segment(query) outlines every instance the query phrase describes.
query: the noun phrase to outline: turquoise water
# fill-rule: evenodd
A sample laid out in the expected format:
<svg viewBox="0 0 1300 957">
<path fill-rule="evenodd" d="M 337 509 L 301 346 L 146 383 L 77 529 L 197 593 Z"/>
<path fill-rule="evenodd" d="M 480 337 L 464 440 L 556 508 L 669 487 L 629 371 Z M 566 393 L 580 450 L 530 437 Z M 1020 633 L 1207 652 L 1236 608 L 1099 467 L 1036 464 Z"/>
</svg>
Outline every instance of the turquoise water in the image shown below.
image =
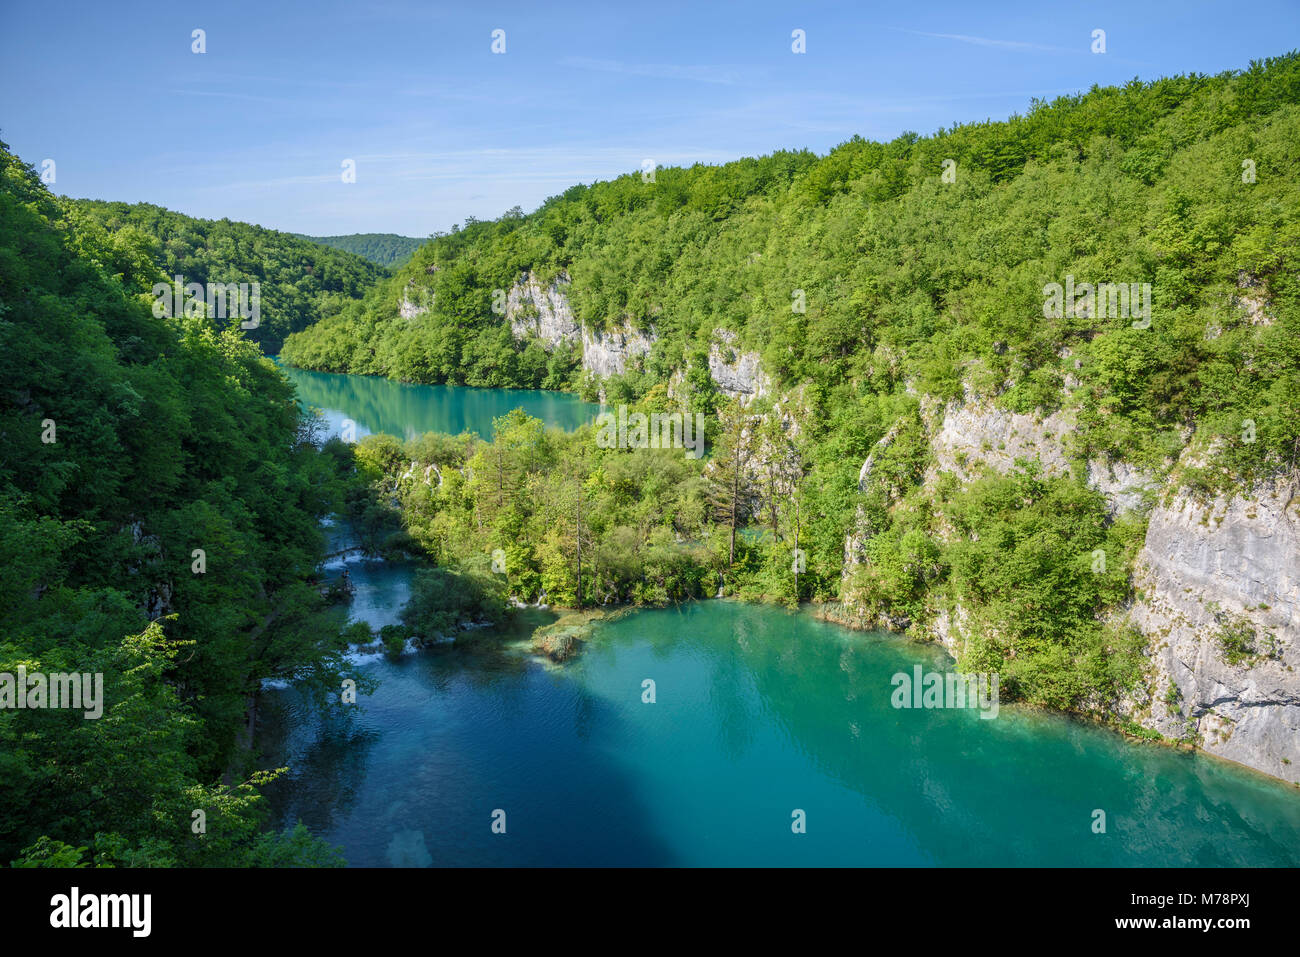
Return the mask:
<svg viewBox="0 0 1300 957">
<path fill-rule="evenodd" d="M 352 718 L 320 720 L 292 690 L 267 695 L 262 736 L 271 761 L 294 769 L 272 796 L 279 823 L 300 819 L 343 849 L 353 865 L 939 865 L 1152 866 L 1295 865 L 1300 863 L 1300 792 L 1214 759 L 1123 739 L 1114 733 L 1056 716 L 1004 707 L 992 721 L 971 710 L 893 709 L 891 676 L 917 665 L 947 670 L 943 654 L 884 635 L 857 633 L 778 609 L 713 601 L 638 613 L 597 627 L 582 656 L 563 667 L 547 665 L 488 638 L 470 650 L 452 648 L 368 664 L 382 684 Z M 1092 833 L 1093 809 L 1106 811 L 1106 834 Z M 506 811 L 506 834 L 491 833 L 492 813 Z M 791 831 L 794 810 L 806 812 L 806 834 Z M 642 702 L 642 681 L 655 681 L 656 703 Z"/>
<path fill-rule="evenodd" d="M 347 716 L 320 716 L 291 688 L 264 691 L 258 739 L 267 766 L 292 769 L 269 793 L 278 825 L 301 821 L 342 848 L 353 865 L 900 865 L 1199 866 L 1300 864 L 1300 790 L 1223 762 L 1129 739 L 1064 717 L 1003 706 L 992 721 L 971 710 L 894 709 L 892 676 L 916 665 L 946 672 L 951 664 L 938 648 L 852 631 L 773 608 L 712 601 L 663 610 L 645 610 L 597 626 L 582 655 L 562 668 L 539 661 L 499 635 L 392 660 L 376 654 L 362 660 L 380 687 Z M 286 370 L 308 403 L 326 408 L 334 426 L 350 417 L 365 431 L 491 430 L 491 418 L 521 404 L 550 424 L 572 428 L 595 410 L 566 395 L 403 385 L 384 380 Z M 409 595 L 410 565 L 361 559 L 353 552 L 328 563 L 331 576 L 346 567 L 356 587 L 350 615 L 377 628 L 393 622 Z M 331 529 L 331 552 L 347 545 L 346 528 Z M 493 811 L 505 811 L 506 834 L 492 833 Z M 793 811 L 804 811 L 807 833 L 792 832 Z M 1092 833 L 1095 810 L 1106 812 L 1106 833 Z M 645 679 L 655 681 L 656 703 L 641 700 Z M 545 619 L 543 612 L 530 611 L 518 634 Z"/>
<path fill-rule="evenodd" d="M 281 366 L 283 372 L 296 385 L 301 402 L 323 410 L 328 436 L 340 434 L 344 418 L 356 422 L 356 439 L 372 433 L 384 432 L 408 439 L 429 431 L 457 434 L 468 429 L 490 439 L 493 419 L 519 407 L 550 425 L 570 430 L 595 418 L 601 408 L 570 394 L 535 390 L 488 389 L 407 384 L 376 377 L 316 372 Z"/>
</svg>

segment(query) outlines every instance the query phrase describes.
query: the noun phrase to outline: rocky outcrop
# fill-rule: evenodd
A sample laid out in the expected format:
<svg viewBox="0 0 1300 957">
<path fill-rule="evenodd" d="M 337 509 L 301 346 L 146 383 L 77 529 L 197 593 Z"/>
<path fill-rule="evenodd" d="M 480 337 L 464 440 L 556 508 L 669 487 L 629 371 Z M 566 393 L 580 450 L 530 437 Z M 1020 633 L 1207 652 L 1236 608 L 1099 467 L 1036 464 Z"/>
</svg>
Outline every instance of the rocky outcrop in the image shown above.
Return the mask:
<svg viewBox="0 0 1300 957">
<path fill-rule="evenodd" d="M 969 629 L 968 614 L 963 606 L 957 605 L 951 612 L 947 609 L 941 609 L 930 624 L 929 631 L 935 640 L 955 659 L 961 656 L 964 640 L 963 636 Z"/>
<path fill-rule="evenodd" d="M 1057 412 L 1045 417 L 1010 412 L 977 400 L 950 404 L 946 411 L 940 428 L 932 442 L 935 461 L 933 472 L 953 472 L 965 483 L 978 475 L 978 466 L 988 466 L 1002 475 L 1012 471 L 1018 460 L 1038 461 L 1047 476 L 1069 473 L 1069 462 L 1065 449 L 1065 439 L 1073 427 L 1072 417 L 1066 412 Z"/>
<path fill-rule="evenodd" d="M 731 397 L 741 397 L 742 401 L 766 395 L 771 387 L 770 378 L 762 372 L 759 354 L 755 352 L 738 352 L 734 347 L 737 340 L 735 333 L 725 329 L 715 329 L 708 356 L 708 362 L 710 373 L 719 391 Z"/>
<path fill-rule="evenodd" d="M 1150 474 L 1122 461 L 1109 462 L 1101 458 L 1096 458 L 1087 462 L 1087 485 L 1105 496 L 1111 518 L 1123 513 L 1141 510 L 1157 487 L 1156 481 Z"/>
<path fill-rule="evenodd" d="M 582 327 L 583 360 L 582 369 L 600 377 L 622 374 L 628 368 L 630 360 L 649 353 L 656 339 L 654 332 L 643 333 L 625 322 L 622 326 L 603 331 Z"/>
<path fill-rule="evenodd" d="M 1276 321 L 1275 317 L 1269 310 L 1270 303 L 1263 282 L 1258 278 L 1244 271 L 1240 271 L 1237 284 L 1241 294 L 1232 296 L 1232 305 L 1237 308 L 1251 325 L 1272 326 Z"/>
<path fill-rule="evenodd" d="M 404 287 L 399 305 L 399 317 L 408 320 L 413 319 L 429 311 L 433 297 L 431 292 L 422 287 L 416 287 L 413 281 Z"/>
<path fill-rule="evenodd" d="M 752 426 L 746 428 L 746 434 L 752 436 L 752 454 L 745 466 L 753 494 L 746 506 L 747 515 L 763 517 L 770 523 L 788 525 L 794 518 L 791 501 L 806 466 L 797 448 L 803 423 L 810 414 L 805 386 L 800 386 L 776 398 L 769 411 L 754 417 Z"/>
<path fill-rule="evenodd" d="M 519 340 L 534 338 L 550 351 L 562 344 L 582 344 L 582 370 L 601 378 L 624 373 L 636 358 L 649 353 L 657 338 L 653 330 L 642 331 L 625 319 L 620 325 L 604 330 L 591 328 L 578 321 L 569 302 L 570 277 L 563 271 L 545 285 L 532 270 L 526 272 L 506 291 L 505 316 L 514 337 Z M 772 387 L 770 377 L 763 373 L 758 353 L 736 351 L 736 333 L 721 328 L 715 330 L 708 356 L 710 373 L 720 393 L 745 400 L 767 395 Z M 399 311 L 403 318 L 412 318 L 428 310 L 404 292 Z"/>
<path fill-rule="evenodd" d="M 1068 475 L 1072 469 L 1065 439 L 1075 426 L 1072 414 L 1067 409 L 1044 416 L 1017 413 L 999 408 L 968 392 L 963 400 L 943 406 L 928 397 L 922 397 L 921 414 L 931 436 L 932 463 L 925 473 L 924 485 L 933 490 L 940 473 L 953 473 L 964 485 L 979 475 L 986 467 L 1000 474 L 1010 473 L 1021 463 L 1036 463 L 1045 475 Z M 1086 464 L 1086 483 L 1105 497 L 1111 517 L 1141 509 L 1156 484 L 1152 476 L 1122 461 L 1110 462 L 1097 457 Z M 872 532 L 860 507 L 845 537 L 843 576 L 846 582 L 865 560 L 865 544 Z M 861 466 L 858 483 L 860 492 L 867 493 L 876 459 L 895 440 L 898 430 L 896 425 L 878 442 Z"/>
<path fill-rule="evenodd" d="M 964 483 L 970 482 L 985 465 L 1000 474 L 1008 474 L 1017 467 L 1017 462 L 1035 462 L 1047 476 L 1070 474 L 1071 467 L 1066 438 L 1074 430 L 1074 416 L 1069 410 L 1060 410 L 1044 417 L 1007 411 L 968 395 L 965 401 L 951 404 L 945 409 L 941 425 L 931 441 L 935 462 L 927 474 L 927 483 L 931 488 L 938 472 L 952 472 Z M 1125 462 L 1094 458 L 1085 464 L 1085 478 L 1088 486 L 1103 494 L 1111 517 L 1143 508 L 1149 495 L 1157 486 L 1156 477 Z"/>
<path fill-rule="evenodd" d="M 508 289 L 505 306 L 505 318 L 509 322 L 512 334 L 518 339 L 535 338 L 550 351 L 562 343 L 575 344 L 581 340 L 582 331 L 572 311 L 567 293 L 570 280 L 566 273 L 561 273 L 545 287 L 533 272 L 529 271 Z"/>
<path fill-rule="evenodd" d="M 568 292 L 572 280 L 562 271 L 548 284 L 543 284 L 534 272 L 528 270 L 506 291 L 505 318 L 515 339 L 537 338 L 548 351 L 562 344 L 581 344 L 583 355 L 581 369 L 601 378 L 624 373 L 635 358 L 649 353 L 656 339 L 653 331 L 641 331 L 625 320 L 622 324 L 605 330 L 591 328 L 578 321 L 571 307 Z"/>
<path fill-rule="evenodd" d="M 1261 484 L 1243 493 L 1202 504 L 1183 494 L 1153 509 L 1133 580 L 1140 596 L 1129 616 L 1150 642 L 1149 701 L 1133 708 L 1135 720 L 1169 737 L 1189 739 L 1208 752 L 1300 784 L 1300 577 L 1300 480 Z M 1225 648 L 1225 637 L 1235 633 L 1238 642 Z"/>
</svg>

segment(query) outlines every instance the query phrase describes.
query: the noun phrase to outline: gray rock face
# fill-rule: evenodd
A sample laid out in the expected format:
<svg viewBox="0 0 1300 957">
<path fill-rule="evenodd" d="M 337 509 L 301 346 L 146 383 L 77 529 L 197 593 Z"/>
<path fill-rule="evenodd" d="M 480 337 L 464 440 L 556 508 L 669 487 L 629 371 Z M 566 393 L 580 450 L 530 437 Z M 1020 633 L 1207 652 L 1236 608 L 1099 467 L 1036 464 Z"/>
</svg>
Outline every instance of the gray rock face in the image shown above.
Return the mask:
<svg viewBox="0 0 1300 957">
<path fill-rule="evenodd" d="M 752 457 L 746 466 L 756 492 L 750 507 L 750 514 L 771 516 L 775 513 L 787 529 L 794 512 L 792 501 L 804 465 L 797 451 L 797 443 L 802 432 L 802 424 L 810 414 L 805 388 L 800 386 L 776 398 L 770 411 L 754 418 L 754 427 L 757 431 Z M 770 429 L 774 423 L 778 429 Z"/>
<path fill-rule="evenodd" d="M 562 343 L 576 344 L 581 338 L 581 329 L 573 314 L 567 295 L 567 288 L 570 283 L 567 274 L 561 273 L 545 288 L 530 270 L 508 290 L 505 308 L 505 316 L 511 327 L 512 333 L 518 340 L 534 336 L 550 351 Z"/>
<path fill-rule="evenodd" d="M 626 325 L 610 330 L 602 331 L 582 327 L 583 360 L 581 365 L 584 370 L 603 377 L 622 373 L 626 370 L 629 359 L 649 353 L 656 339 L 653 331 L 647 334 Z"/>
<path fill-rule="evenodd" d="M 955 659 L 960 656 L 964 642 L 963 634 L 968 629 L 968 616 L 966 610 L 958 604 L 953 615 L 945 609 L 941 610 L 930 625 L 930 632 L 938 643 Z"/>
<path fill-rule="evenodd" d="M 945 411 L 942 425 L 932 441 L 936 470 L 955 473 L 964 483 L 976 476 L 978 465 L 987 465 L 1002 474 L 1012 471 L 1017 459 L 1038 460 L 1047 476 L 1069 473 L 1069 463 L 1065 453 L 1064 440 L 1073 427 L 1072 417 L 1066 412 L 1058 412 L 1041 419 L 1032 415 L 1009 412 L 977 401 L 950 404 Z"/>
<path fill-rule="evenodd" d="M 402 297 L 399 303 L 399 314 L 401 318 L 408 320 L 413 319 L 429 311 L 433 295 L 423 288 L 415 289 L 412 283 L 408 283 L 407 287 L 403 289 Z"/>
<path fill-rule="evenodd" d="M 506 293 L 505 316 L 516 339 L 536 337 L 549 351 L 562 343 L 581 343 L 583 350 L 582 369 L 595 375 L 604 377 L 625 372 L 631 359 L 648 353 L 657 339 L 653 332 L 646 333 L 627 323 L 610 330 L 598 330 L 585 327 L 575 317 L 568 297 L 569 277 L 563 272 L 544 287 L 533 271 L 527 271 Z M 709 353 L 710 372 L 719 390 L 726 395 L 745 399 L 766 395 L 771 387 L 770 378 L 762 372 L 759 355 L 754 352 L 738 352 L 731 347 L 737 337 L 729 330 L 717 329 Z M 427 310 L 404 296 L 400 309 L 403 318 L 412 318 Z"/>
<path fill-rule="evenodd" d="M 1182 494 L 1152 512 L 1134 580 L 1143 597 L 1129 615 L 1151 642 L 1150 714 L 1136 716 L 1144 724 L 1172 737 L 1191 737 L 1204 750 L 1292 782 L 1300 781 L 1300 572 L 1300 481 L 1263 484 L 1238 495 L 1201 506 Z M 1229 665 L 1219 641 L 1225 619 L 1254 627 L 1256 656 Z"/>
<path fill-rule="evenodd" d="M 1143 507 L 1148 492 L 1154 491 L 1156 483 L 1150 475 L 1122 461 L 1110 463 L 1098 458 L 1087 462 L 1087 484 L 1104 495 L 1108 504 L 1108 509 L 1112 517 L 1121 513 L 1138 510 Z"/>
<path fill-rule="evenodd" d="M 1239 309 L 1250 324 L 1267 326 L 1275 324 L 1276 319 L 1269 309 L 1270 304 L 1262 281 L 1242 270 L 1238 276 L 1238 287 L 1242 292 L 1232 298 L 1232 305 Z"/>
<path fill-rule="evenodd" d="M 737 338 L 733 332 L 723 329 L 715 329 L 714 334 L 715 341 L 710 344 L 708 359 L 710 373 L 719 390 L 729 396 L 747 398 L 765 396 L 770 388 L 770 379 L 762 372 L 759 355 L 755 352 L 739 353 L 732 347 Z"/>
<path fill-rule="evenodd" d="M 528 271 L 506 293 L 505 318 L 510 324 L 512 335 L 519 340 L 535 335 L 549 351 L 562 343 L 581 343 L 583 352 L 582 369 L 601 377 L 624 373 L 633 357 L 648 354 L 656 339 L 653 330 L 646 334 L 627 323 L 605 331 L 588 328 L 576 319 L 568 297 L 569 277 L 563 272 L 544 288 L 534 272 Z"/>
<path fill-rule="evenodd" d="M 968 397 L 964 403 L 952 403 L 946 408 L 942 424 L 931 442 L 936 462 L 927 475 L 928 485 L 939 471 L 953 472 L 963 483 L 969 482 L 984 464 L 1002 475 L 1013 471 L 1018 460 L 1037 461 L 1045 475 L 1066 475 L 1071 471 L 1064 438 L 1074 429 L 1074 416 L 1069 410 L 1061 410 L 1043 418 L 1006 411 Z M 1140 509 L 1144 505 L 1145 492 L 1157 486 L 1154 477 L 1122 461 L 1109 462 L 1097 457 L 1086 464 L 1086 483 L 1105 497 L 1110 516 Z"/>
</svg>

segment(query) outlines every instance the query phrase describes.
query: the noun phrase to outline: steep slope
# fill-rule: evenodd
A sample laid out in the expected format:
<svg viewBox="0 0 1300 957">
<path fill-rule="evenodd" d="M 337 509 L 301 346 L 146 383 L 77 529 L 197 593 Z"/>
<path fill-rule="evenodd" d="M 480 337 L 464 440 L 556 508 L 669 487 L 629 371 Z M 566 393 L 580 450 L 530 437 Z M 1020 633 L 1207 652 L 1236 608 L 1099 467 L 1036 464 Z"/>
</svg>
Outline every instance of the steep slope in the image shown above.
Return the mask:
<svg viewBox="0 0 1300 957">
<path fill-rule="evenodd" d="M 78 208 L 50 196 L 33 170 L 0 145 L 0 480 L 0 675 L 74 673 L 101 681 L 97 715 L 65 707 L 15 711 L 11 697 L 0 713 L 0 860 L 71 865 L 89 855 L 98 866 L 217 865 L 330 862 L 335 855 L 300 831 L 290 840 L 260 833 L 262 780 L 238 749 L 250 697 L 264 678 L 300 672 L 331 680 L 341 672 L 336 633 L 315 618 L 322 601 L 307 581 L 325 548 L 316 523 L 332 502 L 330 460 L 313 447 L 287 382 L 253 344 L 199 316 L 156 319 L 150 289 L 161 278 L 143 231 L 97 229 Z M 206 814 L 206 834 L 192 830 L 196 808 Z M 217 784 L 227 772 L 244 784 Z"/>
</svg>

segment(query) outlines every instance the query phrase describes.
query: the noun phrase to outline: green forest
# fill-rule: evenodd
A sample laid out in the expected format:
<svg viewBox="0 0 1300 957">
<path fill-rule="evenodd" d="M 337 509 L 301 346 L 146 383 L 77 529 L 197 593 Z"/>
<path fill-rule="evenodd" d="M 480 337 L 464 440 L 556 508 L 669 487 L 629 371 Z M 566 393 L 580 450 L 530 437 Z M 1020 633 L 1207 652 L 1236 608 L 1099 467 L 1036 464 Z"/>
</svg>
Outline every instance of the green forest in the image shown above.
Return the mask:
<svg viewBox="0 0 1300 957">
<path fill-rule="evenodd" d="M 387 271 L 366 258 L 323 246 L 313 240 L 226 219 L 201 220 L 146 203 L 131 204 L 93 200 L 73 200 L 67 214 L 75 219 L 80 232 L 89 234 L 98 229 L 111 234 L 114 247 L 133 250 L 132 256 L 155 263 L 166 282 L 179 275 L 184 283 L 260 283 L 261 310 L 259 328 L 248 330 L 247 339 L 259 344 L 267 355 L 276 355 L 284 338 L 336 313 L 348 302 L 358 300 Z"/>
<path fill-rule="evenodd" d="M 65 710 L 0 710 L 0 861 L 29 865 L 227 866 L 340 863 L 338 855 L 302 830 L 266 834 L 261 787 L 277 773 L 255 767 L 244 739 L 256 690 L 263 678 L 297 676 L 318 690 L 322 704 L 348 673 L 337 621 L 313 582 L 324 548 L 319 519 L 340 507 L 342 485 L 336 461 L 320 451 L 287 383 L 254 342 L 201 316 L 159 320 L 152 314 L 151 286 L 165 276 L 153 258 L 161 249 L 143 227 L 102 228 L 86 204 L 51 197 L 35 172 L 0 144 L 0 500 L 0 548 L 2 555 L 0 672 L 101 672 L 105 713 L 95 721 Z M 209 254 L 181 217 L 148 207 L 155 228 L 180 230 L 167 262 L 197 273 L 200 263 L 266 255 L 263 275 L 271 275 L 270 246 Z M 227 223 L 212 224 L 215 244 L 283 235 Z M 110 219 L 131 207 L 94 206 Z"/>
<path fill-rule="evenodd" d="M 349 644 L 372 639 L 317 581 L 326 550 L 320 520 L 343 515 L 369 554 L 416 557 L 423 565 L 400 621 L 378 636 L 393 650 L 475 623 L 507 621 L 513 600 L 577 609 L 720 596 L 822 608 L 863 625 L 885 624 L 924 639 L 936 618 L 960 605 L 972 618 L 962 670 L 1002 672 L 1006 697 L 1094 714 L 1139 681 L 1143 639 L 1111 615 L 1134 597 L 1129 571 L 1146 529 L 1141 516 L 1114 519 L 1081 474 L 1089 458 L 1121 459 L 1206 496 L 1300 465 L 1300 182 L 1300 54 L 1230 72 L 1132 83 L 1031 104 L 1023 115 L 877 143 L 854 137 L 823 156 L 803 151 L 618 177 L 422 241 L 384 234 L 309 239 L 236 222 L 197 220 L 157 207 L 53 197 L 33 169 L 0 144 L 0 549 L 3 553 L 1 672 L 103 672 L 106 684 L 102 719 L 53 710 L 0 710 L 0 864 L 99 866 L 340 865 L 340 854 L 302 828 L 267 831 L 264 788 L 280 771 L 258 768 L 249 740 L 262 681 L 293 678 L 324 709 L 342 708 Z M 497 420 L 491 439 L 435 434 L 325 442 L 269 354 L 297 366 L 423 383 L 567 390 L 646 412 L 677 410 L 706 416 L 709 452 L 699 460 L 674 449 L 600 447 L 590 426 L 562 433 L 518 410 Z M 926 484 L 934 407 L 970 392 L 1017 413 L 1071 411 L 1073 475 L 1045 475 L 1033 467 Z M 545 283 L 564 273 L 575 317 L 591 331 L 629 326 L 655 335 L 652 351 L 603 383 L 582 370 L 580 351 L 515 337 L 496 304 L 528 270 Z M 179 274 L 188 282 L 260 281 L 264 319 L 255 331 L 203 316 L 156 317 L 151 288 Z M 1044 306 L 1045 287 L 1071 278 L 1151 285 L 1151 321 Z M 717 390 L 707 360 L 719 328 L 760 357 L 773 389 L 745 404 Z M 844 581 L 846 531 L 865 529 L 868 560 Z M 1236 305 L 1245 288 L 1261 291 L 1267 321 Z M 1099 549 L 1111 558 L 1101 573 L 1089 563 Z M 1204 453 L 1174 471 L 1184 448 Z M 403 301 L 428 305 L 404 319 Z"/>
<path fill-rule="evenodd" d="M 401 266 L 409 260 L 416 250 L 426 240 L 387 233 L 362 233 L 334 236 L 319 237 L 296 234 L 300 238 L 357 255 L 375 264 L 386 267 Z"/>
</svg>

